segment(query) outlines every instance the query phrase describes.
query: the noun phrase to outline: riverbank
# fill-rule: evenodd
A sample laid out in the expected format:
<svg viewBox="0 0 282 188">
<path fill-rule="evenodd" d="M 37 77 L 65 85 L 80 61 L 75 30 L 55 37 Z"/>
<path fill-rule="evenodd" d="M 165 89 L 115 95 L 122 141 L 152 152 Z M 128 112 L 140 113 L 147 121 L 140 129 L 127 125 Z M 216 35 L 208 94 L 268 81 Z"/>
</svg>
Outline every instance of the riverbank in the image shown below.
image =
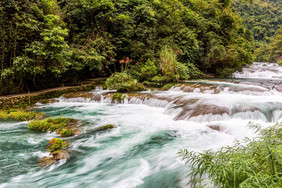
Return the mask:
<svg viewBox="0 0 282 188">
<path fill-rule="evenodd" d="M 2 96 L 0 96 L 0 109 L 16 107 L 25 107 L 29 105 L 33 104 L 41 100 L 50 99 L 58 97 L 62 95 L 70 92 L 83 91 L 88 91 L 92 89 L 94 89 L 99 85 L 103 84 L 106 79 L 107 78 L 97 78 L 95 79 L 89 79 L 82 82 L 80 86 L 64 86 L 55 88 L 51 88 L 33 92 L 18 94 Z"/>
</svg>

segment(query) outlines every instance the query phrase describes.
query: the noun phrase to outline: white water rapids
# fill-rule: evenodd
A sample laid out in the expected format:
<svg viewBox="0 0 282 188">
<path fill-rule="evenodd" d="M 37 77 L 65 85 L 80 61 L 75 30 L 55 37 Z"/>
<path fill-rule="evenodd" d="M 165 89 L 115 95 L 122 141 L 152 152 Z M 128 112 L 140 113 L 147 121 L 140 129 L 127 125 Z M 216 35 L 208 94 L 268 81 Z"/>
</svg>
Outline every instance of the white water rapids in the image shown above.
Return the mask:
<svg viewBox="0 0 282 188">
<path fill-rule="evenodd" d="M 112 91 L 97 89 L 90 92 L 92 97 L 60 97 L 58 102 L 46 105 L 38 105 L 36 110 L 45 112 L 50 116 L 64 116 L 82 120 L 84 124 L 81 130 L 84 134 L 67 139 L 72 144 L 69 148 L 71 159 L 43 169 L 39 168 L 37 163 L 39 159 L 49 154 L 45 150 L 46 143 L 52 138 L 58 136 L 54 133 L 34 133 L 26 128 L 27 122 L 20 123 L 16 122 L 0 122 L 0 187 L 69 187 L 125 188 L 137 187 L 142 188 L 187 187 L 188 178 L 186 176 L 189 171 L 189 165 L 185 165 L 177 155 L 180 149 L 187 149 L 197 151 L 202 151 L 208 149 L 217 149 L 223 146 L 232 145 L 235 139 L 241 140 L 245 137 L 251 137 L 256 134 L 246 125 L 251 121 L 266 126 L 282 121 L 282 69 L 275 64 L 255 63 L 241 73 L 234 73 L 234 79 L 226 80 L 194 80 L 179 84 L 167 91 L 155 91 L 135 93 L 128 93 L 125 101 L 117 102 L 111 100 Z M 102 132 L 95 131 L 96 128 L 107 124 L 115 124 L 117 128 Z"/>
</svg>

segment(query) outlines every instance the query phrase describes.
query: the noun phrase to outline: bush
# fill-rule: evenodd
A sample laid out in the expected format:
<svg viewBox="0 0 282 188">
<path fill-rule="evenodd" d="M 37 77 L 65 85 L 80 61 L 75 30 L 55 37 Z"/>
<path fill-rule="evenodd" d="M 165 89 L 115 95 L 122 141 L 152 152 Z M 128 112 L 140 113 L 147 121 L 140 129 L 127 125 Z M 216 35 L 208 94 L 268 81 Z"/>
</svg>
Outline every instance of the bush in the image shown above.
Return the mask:
<svg viewBox="0 0 282 188">
<path fill-rule="evenodd" d="M 112 100 L 117 101 L 121 101 L 125 99 L 126 97 L 127 96 L 120 93 L 114 93 L 112 96 Z"/>
<path fill-rule="evenodd" d="M 155 62 L 149 59 L 148 59 L 146 63 L 142 64 L 135 65 L 130 69 L 128 71 L 132 76 L 140 81 L 147 81 L 151 80 L 154 76 L 157 76 L 158 72 L 158 68 L 156 67 Z"/>
<path fill-rule="evenodd" d="M 137 80 L 133 78 L 131 77 L 133 76 L 126 74 L 128 73 L 123 72 L 121 73 L 116 73 L 110 77 L 106 80 L 106 84 L 109 89 L 114 89 L 118 91 L 119 92 L 123 92 L 134 91 L 136 89 L 135 87 L 137 83 Z"/>
<path fill-rule="evenodd" d="M 232 147 L 224 147 L 220 150 L 216 152 L 209 150 L 203 153 L 196 153 L 192 151 L 184 150 L 180 151 L 180 156 L 182 156 L 186 163 L 191 165 L 192 169 L 189 175 L 191 178 L 190 182 L 194 188 L 196 186 L 201 182 L 203 176 L 206 176 L 218 187 L 281 187 L 282 177 L 282 123 L 280 123 L 265 129 L 263 129 L 258 125 L 251 124 L 250 126 L 260 133 L 256 139 L 246 139 L 245 143 L 238 143 Z"/>
<path fill-rule="evenodd" d="M 69 129 L 65 129 L 61 131 L 60 134 L 61 137 L 69 137 L 74 135 L 74 134 L 73 130 Z"/>
</svg>

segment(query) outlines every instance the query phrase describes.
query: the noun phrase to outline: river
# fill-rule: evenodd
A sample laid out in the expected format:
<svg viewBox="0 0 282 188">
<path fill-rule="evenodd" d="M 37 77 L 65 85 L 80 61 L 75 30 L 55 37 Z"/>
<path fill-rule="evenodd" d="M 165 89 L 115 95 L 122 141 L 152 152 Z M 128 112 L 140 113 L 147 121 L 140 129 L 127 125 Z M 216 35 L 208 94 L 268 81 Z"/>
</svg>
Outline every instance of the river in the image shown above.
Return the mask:
<svg viewBox="0 0 282 188">
<path fill-rule="evenodd" d="M 167 91 L 151 91 L 127 94 L 127 98 L 121 103 L 111 101 L 111 91 L 97 89 L 90 92 L 94 96 L 90 98 L 70 98 L 60 97 L 58 102 L 44 105 L 38 103 L 35 107 L 37 111 L 45 112 L 49 116 L 63 116 L 77 119 L 83 122 L 81 129 L 83 134 L 66 139 L 71 143 L 68 149 L 72 158 L 68 161 L 61 160 L 59 163 L 46 168 L 41 168 L 37 165 L 39 159 L 49 154 L 45 149 L 47 142 L 58 135 L 54 133 L 37 133 L 27 130 L 27 122 L 0 121 L 0 187 L 43 187 L 128 188 L 136 187 L 143 188 L 186 187 L 188 180 L 186 176 L 189 171 L 189 164 L 186 166 L 177 155 L 180 149 L 187 149 L 199 152 L 208 149 L 217 149 L 223 146 L 232 145 L 236 139 L 241 140 L 247 137 L 252 137 L 256 134 L 247 126 L 250 121 L 266 126 L 272 125 L 282 121 L 282 67 L 275 64 L 255 63 L 239 73 L 234 73 L 234 79 L 191 80 L 181 83 Z M 107 124 L 113 124 L 118 127 L 107 131 L 98 132 L 94 129 Z"/>
</svg>

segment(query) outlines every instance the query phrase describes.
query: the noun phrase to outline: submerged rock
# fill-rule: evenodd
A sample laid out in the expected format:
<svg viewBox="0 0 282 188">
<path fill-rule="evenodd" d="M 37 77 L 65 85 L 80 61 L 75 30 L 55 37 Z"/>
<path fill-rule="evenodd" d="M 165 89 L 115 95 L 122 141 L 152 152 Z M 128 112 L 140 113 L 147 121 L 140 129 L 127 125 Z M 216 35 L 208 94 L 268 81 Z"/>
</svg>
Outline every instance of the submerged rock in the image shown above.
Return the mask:
<svg viewBox="0 0 282 188">
<path fill-rule="evenodd" d="M 52 158 L 56 160 L 59 160 L 64 159 L 69 160 L 70 159 L 70 155 L 69 155 L 68 151 L 64 150 L 58 150 L 53 152 L 49 155 L 53 155 L 53 157 Z"/>
<path fill-rule="evenodd" d="M 56 160 L 52 157 L 45 157 L 43 158 L 38 161 L 38 165 L 41 167 L 47 167 L 52 165 L 56 162 L 58 161 Z"/>
<path fill-rule="evenodd" d="M 112 129 L 117 127 L 117 126 L 110 124 L 108 124 L 101 127 L 97 127 L 99 128 L 95 129 L 95 131 L 102 131 Z"/>
<path fill-rule="evenodd" d="M 39 160 L 38 163 L 40 167 L 47 167 L 52 165 L 60 160 L 65 159 L 65 160 L 69 160 L 70 159 L 70 155 L 69 155 L 68 151 L 64 150 L 59 150 L 55 151 L 49 154 L 53 156 L 51 157 L 45 157 Z"/>
<path fill-rule="evenodd" d="M 216 125 L 208 125 L 209 128 L 216 131 L 220 131 L 218 132 L 222 131 L 222 128 L 220 126 Z"/>
</svg>

